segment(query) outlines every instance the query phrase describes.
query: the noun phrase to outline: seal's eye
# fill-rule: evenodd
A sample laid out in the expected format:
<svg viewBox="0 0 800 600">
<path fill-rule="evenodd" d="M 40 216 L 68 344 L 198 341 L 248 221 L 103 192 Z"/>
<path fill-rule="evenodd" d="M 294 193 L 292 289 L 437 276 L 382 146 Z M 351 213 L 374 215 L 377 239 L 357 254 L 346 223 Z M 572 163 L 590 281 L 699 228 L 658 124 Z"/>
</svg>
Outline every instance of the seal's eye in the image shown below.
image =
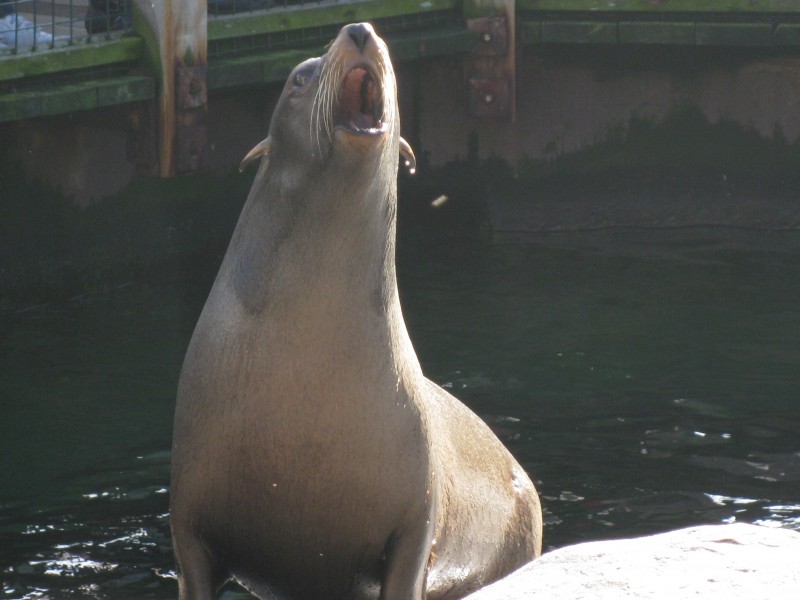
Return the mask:
<svg viewBox="0 0 800 600">
<path fill-rule="evenodd" d="M 312 72 L 308 70 L 301 70 L 296 72 L 292 78 L 292 92 L 299 93 L 303 91 L 308 85 L 312 78 Z"/>
</svg>

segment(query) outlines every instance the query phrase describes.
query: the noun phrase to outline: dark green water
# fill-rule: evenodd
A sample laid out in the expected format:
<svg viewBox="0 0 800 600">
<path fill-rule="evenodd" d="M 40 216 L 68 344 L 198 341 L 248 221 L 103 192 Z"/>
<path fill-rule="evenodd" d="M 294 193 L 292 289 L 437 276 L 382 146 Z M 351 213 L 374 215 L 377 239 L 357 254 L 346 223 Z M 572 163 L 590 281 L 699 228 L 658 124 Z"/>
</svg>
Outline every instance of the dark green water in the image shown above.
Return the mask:
<svg viewBox="0 0 800 600">
<path fill-rule="evenodd" d="M 546 234 L 515 241 L 452 242 L 407 249 L 401 263 L 401 293 L 411 334 L 426 372 L 482 414 L 537 481 L 546 511 L 545 545 L 548 549 L 585 540 L 636 535 L 696 524 L 738 520 L 800 529 L 800 232 L 770 233 L 723 229 L 685 229 Z M 207 288 L 132 283 L 115 291 L 0 316 L 0 465 L 0 598 L 175 598 L 167 513 L 170 436 L 175 387 L 184 350 Z"/>
</svg>

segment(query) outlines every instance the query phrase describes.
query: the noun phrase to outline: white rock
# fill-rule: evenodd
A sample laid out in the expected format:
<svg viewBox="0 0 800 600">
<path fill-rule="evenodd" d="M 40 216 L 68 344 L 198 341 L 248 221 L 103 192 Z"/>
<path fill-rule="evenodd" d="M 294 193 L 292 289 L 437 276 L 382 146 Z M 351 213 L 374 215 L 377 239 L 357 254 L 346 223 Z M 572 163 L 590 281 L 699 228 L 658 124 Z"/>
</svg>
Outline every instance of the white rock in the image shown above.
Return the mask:
<svg viewBox="0 0 800 600">
<path fill-rule="evenodd" d="M 646 598 L 744 600 L 800 599 L 800 531 L 739 524 L 694 527 L 641 538 L 583 543 L 549 552 L 503 579 L 469 596 L 468 600 L 557 600 Z"/>
</svg>

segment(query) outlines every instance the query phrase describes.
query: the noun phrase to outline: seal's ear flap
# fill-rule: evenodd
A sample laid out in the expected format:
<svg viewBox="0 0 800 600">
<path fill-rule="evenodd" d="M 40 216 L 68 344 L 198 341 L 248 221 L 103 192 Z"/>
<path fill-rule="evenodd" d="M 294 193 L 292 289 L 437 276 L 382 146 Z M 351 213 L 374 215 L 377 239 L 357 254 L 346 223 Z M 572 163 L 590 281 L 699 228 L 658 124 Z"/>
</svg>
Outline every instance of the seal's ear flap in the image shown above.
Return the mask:
<svg viewBox="0 0 800 600">
<path fill-rule="evenodd" d="M 409 174 L 414 174 L 416 169 L 416 161 L 414 153 L 409 143 L 400 136 L 400 153 L 405 159 L 405 164 L 409 169 Z"/>
<path fill-rule="evenodd" d="M 239 168 L 240 172 L 243 172 L 251 164 L 263 156 L 269 157 L 272 150 L 272 143 L 270 137 L 267 138 L 258 143 L 257 145 L 248 152 L 241 162 Z"/>
</svg>

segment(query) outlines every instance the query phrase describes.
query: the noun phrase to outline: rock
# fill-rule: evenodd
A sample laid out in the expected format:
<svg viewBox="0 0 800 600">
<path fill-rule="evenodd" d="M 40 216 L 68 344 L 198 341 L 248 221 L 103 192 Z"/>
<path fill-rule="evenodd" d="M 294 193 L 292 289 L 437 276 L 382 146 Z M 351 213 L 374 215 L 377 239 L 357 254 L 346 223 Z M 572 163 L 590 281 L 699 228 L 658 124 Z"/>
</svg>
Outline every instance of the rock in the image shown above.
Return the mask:
<svg viewBox="0 0 800 600">
<path fill-rule="evenodd" d="M 549 552 L 501 580 L 469 596 L 464 600 L 489 600 L 556 599 L 561 600 L 638 598 L 694 598 L 727 600 L 748 599 L 800 598 L 800 531 L 741 524 L 693 527 L 641 538 L 583 543 Z"/>
</svg>

